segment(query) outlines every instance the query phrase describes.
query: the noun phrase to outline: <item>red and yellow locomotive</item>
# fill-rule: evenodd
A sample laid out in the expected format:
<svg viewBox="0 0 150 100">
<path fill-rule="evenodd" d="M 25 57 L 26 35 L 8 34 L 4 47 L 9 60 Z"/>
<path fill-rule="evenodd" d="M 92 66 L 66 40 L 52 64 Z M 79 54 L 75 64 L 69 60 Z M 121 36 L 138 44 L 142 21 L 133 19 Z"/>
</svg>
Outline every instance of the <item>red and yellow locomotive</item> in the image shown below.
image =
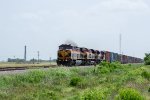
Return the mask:
<svg viewBox="0 0 150 100">
<path fill-rule="evenodd" d="M 100 63 L 101 59 L 101 55 L 100 57 L 101 53 L 97 50 L 97 51 L 92 49 L 82 48 L 80 46 L 80 48 L 76 46 L 66 45 L 68 44 L 63 44 L 59 46 L 58 54 L 57 63 L 59 65 L 69 66 L 76 65 L 92 65 L 98 63 Z"/>
<path fill-rule="evenodd" d="M 99 63 L 104 60 L 108 62 L 111 62 L 118 61 L 124 64 L 127 63 L 142 63 L 143 60 L 139 58 L 123 55 L 117 53 L 106 51 L 101 51 L 90 49 L 74 46 L 66 44 L 63 44 L 59 46 L 57 61 L 57 64 L 60 65 L 68 66 L 81 65 L 94 65 Z"/>
</svg>

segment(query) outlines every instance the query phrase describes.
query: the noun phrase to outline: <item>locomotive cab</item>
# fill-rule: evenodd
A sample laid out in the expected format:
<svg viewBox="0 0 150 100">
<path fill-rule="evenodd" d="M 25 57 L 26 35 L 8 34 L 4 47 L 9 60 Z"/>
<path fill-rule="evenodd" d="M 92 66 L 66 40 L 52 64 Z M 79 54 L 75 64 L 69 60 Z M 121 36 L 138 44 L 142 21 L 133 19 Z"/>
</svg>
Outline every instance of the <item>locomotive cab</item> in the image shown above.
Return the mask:
<svg viewBox="0 0 150 100">
<path fill-rule="evenodd" d="M 70 45 L 69 43 L 69 45 L 65 44 L 63 44 L 59 46 L 58 54 L 57 65 L 61 65 L 68 66 L 75 65 L 77 60 L 80 59 L 81 59 L 81 58 L 80 54 L 81 56 L 80 49 L 78 47 Z"/>
</svg>

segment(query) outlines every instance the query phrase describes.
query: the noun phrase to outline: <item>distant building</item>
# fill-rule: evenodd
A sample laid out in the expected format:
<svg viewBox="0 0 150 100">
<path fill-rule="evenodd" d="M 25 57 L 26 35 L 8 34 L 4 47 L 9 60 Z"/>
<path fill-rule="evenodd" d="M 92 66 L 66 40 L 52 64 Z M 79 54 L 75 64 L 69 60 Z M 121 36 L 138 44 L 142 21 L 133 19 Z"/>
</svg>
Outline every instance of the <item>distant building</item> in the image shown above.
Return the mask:
<svg viewBox="0 0 150 100">
<path fill-rule="evenodd" d="M 8 62 L 24 62 L 24 59 L 15 58 L 17 59 L 8 58 Z"/>
</svg>

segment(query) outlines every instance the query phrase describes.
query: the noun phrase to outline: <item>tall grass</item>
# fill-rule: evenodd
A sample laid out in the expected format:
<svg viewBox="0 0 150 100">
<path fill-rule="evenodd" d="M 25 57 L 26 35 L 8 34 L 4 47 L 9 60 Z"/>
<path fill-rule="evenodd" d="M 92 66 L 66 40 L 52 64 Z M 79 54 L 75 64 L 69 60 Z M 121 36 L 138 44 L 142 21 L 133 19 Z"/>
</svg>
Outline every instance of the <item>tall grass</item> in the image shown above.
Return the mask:
<svg viewBox="0 0 150 100">
<path fill-rule="evenodd" d="M 141 93 L 136 90 L 131 88 L 124 88 L 125 89 L 121 89 L 119 92 L 119 94 L 120 95 L 116 96 L 116 100 L 145 100 L 144 97 L 140 94 Z"/>
<path fill-rule="evenodd" d="M 2 98 L 2 100 L 52 100 L 59 100 L 63 99 L 68 100 L 66 99 L 73 100 L 106 100 L 110 100 L 115 99 L 117 95 L 119 97 L 117 98 L 122 98 L 122 92 L 119 91 L 125 91 L 119 89 L 127 89 L 123 94 L 129 93 L 133 90 L 128 90 L 129 87 L 134 89 L 138 92 L 135 94 L 137 98 L 143 97 L 142 95 L 146 96 L 148 99 L 149 97 L 148 93 L 149 89 L 149 85 L 148 87 L 149 81 L 148 79 L 149 75 L 149 71 L 147 67 L 142 67 L 138 66 L 138 67 L 130 65 L 121 65 L 121 64 L 117 62 L 111 63 L 104 62 L 99 65 L 95 67 L 84 67 L 62 68 L 51 68 L 45 71 L 41 70 L 36 70 L 28 72 L 23 74 L 11 75 L 1 76 L 0 79 L 0 98 Z M 137 87 L 138 85 L 139 84 L 143 84 L 141 88 Z M 129 85 L 129 83 L 133 83 L 136 85 Z M 142 91 L 147 91 L 147 92 L 143 94 Z M 138 96 L 138 93 L 140 93 L 140 96 Z"/>
</svg>

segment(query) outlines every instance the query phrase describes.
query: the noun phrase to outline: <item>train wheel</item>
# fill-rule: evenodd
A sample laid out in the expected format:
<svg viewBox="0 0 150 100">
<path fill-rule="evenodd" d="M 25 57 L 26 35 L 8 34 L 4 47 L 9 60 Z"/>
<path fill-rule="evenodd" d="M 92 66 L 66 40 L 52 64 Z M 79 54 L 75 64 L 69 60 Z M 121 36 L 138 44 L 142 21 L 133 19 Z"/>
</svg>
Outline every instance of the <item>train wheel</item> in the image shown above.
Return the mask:
<svg viewBox="0 0 150 100">
<path fill-rule="evenodd" d="M 57 61 L 57 65 L 60 66 L 61 64 L 61 62 L 59 61 Z"/>
<path fill-rule="evenodd" d="M 57 64 L 57 66 L 61 66 L 61 64 Z"/>
<path fill-rule="evenodd" d="M 70 61 L 69 66 L 72 67 L 72 62 L 71 63 Z"/>
<path fill-rule="evenodd" d="M 71 67 L 73 66 L 74 62 L 72 60 L 68 62 L 68 66 Z"/>
</svg>

